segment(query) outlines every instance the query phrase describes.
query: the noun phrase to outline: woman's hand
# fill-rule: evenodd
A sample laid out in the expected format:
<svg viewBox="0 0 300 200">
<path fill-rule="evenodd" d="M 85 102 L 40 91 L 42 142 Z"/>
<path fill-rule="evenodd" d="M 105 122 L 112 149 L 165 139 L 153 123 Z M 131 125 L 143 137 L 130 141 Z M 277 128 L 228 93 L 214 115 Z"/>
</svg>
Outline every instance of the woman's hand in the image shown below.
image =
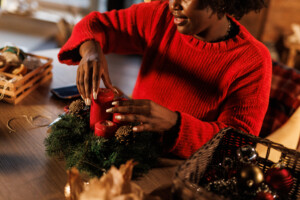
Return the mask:
<svg viewBox="0 0 300 200">
<path fill-rule="evenodd" d="M 150 100 L 128 100 L 124 101 L 115 101 L 111 104 L 117 106 L 110 108 L 105 112 L 114 113 L 121 113 L 121 115 L 117 115 L 116 118 L 117 120 L 129 122 L 141 122 L 141 124 L 133 127 L 133 131 L 138 132 L 145 131 L 149 131 L 158 132 L 162 133 L 171 129 L 175 125 L 177 120 L 178 114 Z"/>
<path fill-rule="evenodd" d="M 86 105 L 92 104 L 90 99 L 92 95 L 95 100 L 97 97 L 97 92 L 100 84 L 101 77 L 105 86 L 110 89 L 115 90 L 112 85 L 111 81 L 109 77 L 107 62 L 100 46 L 96 41 L 90 40 L 83 43 L 80 47 L 79 51 L 82 58 L 79 64 L 77 71 L 77 76 L 76 81 L 78 90 L 82 97 L 85 101 Z"/>
</svg>

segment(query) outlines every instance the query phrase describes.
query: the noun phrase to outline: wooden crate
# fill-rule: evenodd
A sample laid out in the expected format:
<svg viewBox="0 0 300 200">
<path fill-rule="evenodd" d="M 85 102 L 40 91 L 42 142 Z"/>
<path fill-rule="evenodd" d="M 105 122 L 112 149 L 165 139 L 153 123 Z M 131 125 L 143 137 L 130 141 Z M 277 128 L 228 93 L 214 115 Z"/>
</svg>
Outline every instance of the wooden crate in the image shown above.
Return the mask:
<svg viewBox="0 0 300 200">
<path fill-rule="evenodd" d="M 51 71 L 53 66 L 51 64 L 53 60 L 53 59 L 46 57 L 36 55 L 32 54 L 26 54 L 29 56 L 38 58 L 41 60 L 42 64 L 41 66 L 33 70 L 22 77 L 22 76 L 13 75 L 8 73 L 0 72 L 0 75 L 7 77 L 9 81 L 4 81 L 0 80 L 0 97 L 3 93 L 4 91 L 4 96 L 2 100 L 12 104 L 16 104 L 18 103 L 40 85 L 45 82 L 52 78 L 52 71 Z"/>
</svg>

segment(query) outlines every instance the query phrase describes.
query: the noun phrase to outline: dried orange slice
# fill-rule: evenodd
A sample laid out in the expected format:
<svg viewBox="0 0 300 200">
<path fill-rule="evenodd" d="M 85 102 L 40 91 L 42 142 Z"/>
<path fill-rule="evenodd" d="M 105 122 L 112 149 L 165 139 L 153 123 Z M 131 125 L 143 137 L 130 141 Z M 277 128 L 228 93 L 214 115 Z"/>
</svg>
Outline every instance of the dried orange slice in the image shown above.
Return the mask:
<svg viewBox="0 0 300 200">
<path fill-rule="evenodd" d="M 20 66 L 12 71 L 12 74 L 17 75 L 25 75 L 27 73 L 27 69 L 24 64 L 21 64 Z"/>
</svg>

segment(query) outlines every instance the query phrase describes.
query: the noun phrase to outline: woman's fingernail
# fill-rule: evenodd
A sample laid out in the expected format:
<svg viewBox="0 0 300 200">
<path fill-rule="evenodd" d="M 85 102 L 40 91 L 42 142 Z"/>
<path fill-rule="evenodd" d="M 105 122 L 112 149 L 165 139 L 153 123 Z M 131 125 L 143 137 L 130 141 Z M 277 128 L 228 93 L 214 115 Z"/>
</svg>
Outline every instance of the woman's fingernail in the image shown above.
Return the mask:
<svg viewBox="0 0 300 200">
<path fill-rule="evenodd" d="M 138 131 L 137 127 L 133 127 L 132 131 L 133 130 L 134 131 Z"/>
<path fill-rule="evenodd" d="M 118 94 L 119 94 L 119 91 L 115 88 L 114 87 L 114 92 Z"/>
<path fill-rule="evenodd" d="M 122 120 L 122 116 L 121 115 L 117 115 L 116 117 L 115 115 L 115 119 L 120 120 Z"/>
<path fill-rule="evenodd" d="M 93 91 L 93 96 L 94 100 L 97 100 L 97 95 L 96 91 Z"/>
<path fill-rule="evenodd" d="M 118 102 L 117 101 L 113 101 L 112 104 L 113 105 L 118 105 Z"/>
<path fill-rule="evenodd" d="M 81 95 L 81 97 L 84 101 L 86 99 Z"/>
<path fill-rule="evenodd" d="M 85 98 L 85 102 L 87 106 L 90 106 L 91 105 L 91 101 L 88 97 L 86 100 Z"/>
<path fill-rule="evenodd" d="M 105 111 L 108 113 L 109 113 L 113 111 L 113 110 L 114 109 L 110 108 Z"/>
</svg>

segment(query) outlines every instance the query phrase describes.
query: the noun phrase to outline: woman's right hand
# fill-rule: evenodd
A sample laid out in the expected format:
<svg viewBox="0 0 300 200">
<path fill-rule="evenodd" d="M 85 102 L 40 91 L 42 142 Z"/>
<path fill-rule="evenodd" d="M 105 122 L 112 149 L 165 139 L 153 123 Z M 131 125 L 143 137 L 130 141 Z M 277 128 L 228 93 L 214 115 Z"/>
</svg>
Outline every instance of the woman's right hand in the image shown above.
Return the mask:
<svg viewBox="0 0 300 200">
<path fill-rule="evenodd" d="M 108 88 L 115 90 L 112 85 L 111 81 L 109 77 L 108 68 L 107 62 L 103 52 L 99 44 L 96 41 L 90 40 L 83 43 L 80 47 L 79 51 L 82 58 L 79 64 L 77 71 L 77 75 L 76 82 L 78 90 L 84 100 L 86 105 L 91 105 L 91 98 L 97 99 L 97 92 L 100 85 L 100 81 L 102 77 L 104 85 Z"/>
</svg>

